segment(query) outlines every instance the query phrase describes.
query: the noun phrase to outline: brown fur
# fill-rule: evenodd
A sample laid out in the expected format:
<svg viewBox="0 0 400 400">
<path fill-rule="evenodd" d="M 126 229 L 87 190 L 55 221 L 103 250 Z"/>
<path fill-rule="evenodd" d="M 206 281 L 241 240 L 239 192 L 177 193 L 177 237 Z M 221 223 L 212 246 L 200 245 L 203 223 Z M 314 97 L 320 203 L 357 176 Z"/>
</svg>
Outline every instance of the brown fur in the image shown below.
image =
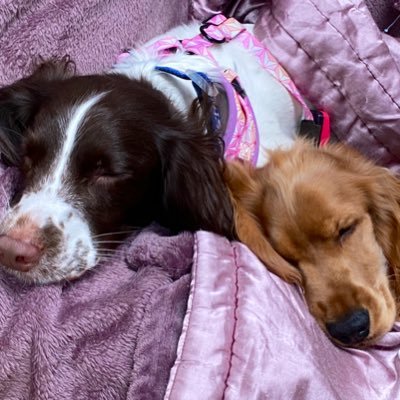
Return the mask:
<svg viewBox="0 0 400 400">
<path fill-rule="evenodd" d="M 225 173 L 225 179 L 231 192 L 235 210 L 235 224 L 238 238 L 250 248 L 270 270 L 289 283 L 301 283 L 310 310 L 323 329 L 327 331 L 326 325 L 341 318 L 356 309 L 368 310 L 370 321 L 369 335 L 361 344 L 370 344 L 392 327 L 400 303 L 396 301 L 400 288 L 400 183 L 390 172 L 369 162 L 357 153 L 342 145 L 331 145 L 319 150 L 305 141 L 299 141 L 289 150 L 278 150 L 270 153 L 270 162 L 263 168 L 255 169 L 244 163 L 236 162 L 229 164 Z M 386 260 L 390 267 L 386 268 Z"/>
</svg>

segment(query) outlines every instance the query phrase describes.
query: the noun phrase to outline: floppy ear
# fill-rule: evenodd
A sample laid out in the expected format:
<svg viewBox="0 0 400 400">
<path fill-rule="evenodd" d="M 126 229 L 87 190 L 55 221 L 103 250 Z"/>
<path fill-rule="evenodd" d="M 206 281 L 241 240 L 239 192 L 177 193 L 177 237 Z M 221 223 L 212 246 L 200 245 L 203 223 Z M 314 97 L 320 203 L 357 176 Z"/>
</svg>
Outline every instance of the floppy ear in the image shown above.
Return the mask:
<svg viewBox="0 0 400 400">
<path fill-rule="evenodd" d="M 326 146 L 325 150 L 338 161 L 354 172 L 354 183 L 360 187 L 365 196 L 369 213 L 373 222 L 376 239 L 381 247 L 392 271 L 390 278 L 394 284 L 397 298 L 400 298 L 400 180 L 387 169 L 376 165 L 355 151 L 346 146 L 338 145 Z"/>
<path fill-rule="evenodd" d="M 263 192 L 263 188 L 261 184 L 256 178 L 255 172 L 249 164 L 237 161 L 228 163 L 224 175 L 232 197 L 234 205 L 234 216 L 236 233 L 239 240 L 248 246 L 266 266 L 268 270 L 274 273 L 287 282 L 302 285 L 302 277 L 299 271 L 279 255 L 268 240 L 265 232 L 260 223 L 259 213 L 260 208 L 259 205 Z"/>
<path fill-rule="evenodd" d="M 174 129 L 163 127 L 158 145 L 162 166 L 163 192 L 163 222 L 173 229 L 179 230 L 184 229 L 192 230 L 205 229 L 223 235 L 229 238 L 233 238 L 233 212 L 229 194 L 223 179 L 223 147 L 219 135 L 210 133 L 205 134 L 195 123 L 186 122 L 185 126 Z"/>
<path fill-rule="evenodd" d="M 46 82 L 59 79 L 64 79 L 74 73 L 74 65 L 67 56 L 62 59 L 43 62 L 38 65 L 32 75 L 0 89 L 0 152 L 3 161 L 8 164 L 16 165 L 19 160 L 21 139 L 25 131 L 31 124 L 43 98 L 45 91 Z"/>
<path fill-rule="evenodd" d="M 362 182 L 368 201 L 369 212 L 372 219 L 376 238 L 382 249 L 392 272 L 389 276 L 395 290 L 397 303 L 399 304 L 400 294 L 400 181 L 388 170 L 381 167 L 373 166 L 367 172 Z"/>
<path fill-rule="evenodd" d="M 397 302 L 400 300 L 400 181 L 388 171 L 382 168 L 376 167 L 375 175 L 371 177 L 370 181 L 365 183 L 369 197 L 369 210 L 374 226 L 375 234 L 378 242 L 383 250 L 389 266 L 392 271 L 391 279 L 394 284 Z"/>
</svg>

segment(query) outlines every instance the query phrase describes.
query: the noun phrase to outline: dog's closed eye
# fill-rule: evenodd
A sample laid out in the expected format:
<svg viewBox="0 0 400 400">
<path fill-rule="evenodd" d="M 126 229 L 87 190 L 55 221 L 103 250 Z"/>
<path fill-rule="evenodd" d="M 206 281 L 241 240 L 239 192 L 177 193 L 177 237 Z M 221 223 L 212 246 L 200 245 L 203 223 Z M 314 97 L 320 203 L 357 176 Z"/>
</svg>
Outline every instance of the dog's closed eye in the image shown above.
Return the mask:
<svg viewBox="0 0 400 400">
<path fill-rule="evenodd" d="M 344 241 L 353 234 L 357 226 L 357 222 L 351 222 L 353 223 L 346 224 L 339 228 L 336 239 L 341 243 Z"/>
<path fill-rule="evenodd" d="M 128 175 L 118 171 L 110 165 L 107 161 L 102 159 L 98 159 L 94 164 L 91 173 L 91 182 L 95 184 L 107 185 L 115 183 L 120 180 L 128 177 Z"/>
</svg>

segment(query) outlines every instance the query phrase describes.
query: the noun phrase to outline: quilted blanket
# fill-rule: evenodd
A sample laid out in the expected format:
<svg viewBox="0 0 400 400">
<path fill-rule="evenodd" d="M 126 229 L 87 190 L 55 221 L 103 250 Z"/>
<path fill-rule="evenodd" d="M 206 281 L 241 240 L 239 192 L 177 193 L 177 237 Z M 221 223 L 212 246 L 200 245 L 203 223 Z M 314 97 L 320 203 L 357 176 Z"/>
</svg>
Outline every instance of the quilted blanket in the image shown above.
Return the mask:
<svg viewBox="0 0 400 400">
<path fill-rule="evenodd" d="M 400 398 L 400 381 L 398 377 L 400 370 L 400 324 L 382 339 L 379 344 L 368 350 L 341 349 L 332 344 L 322 332 L 308 312 L 300 292 L 296 287 L 284 283 L 266 269 L 246 247 L 238 243 L 230 243 L 225 239 L 206 232 L 198 232 L 195 238 L 195 250 L 189 301 L 175 364 L 172 370 L 165 398 L 177 400 L 229 399 L 318 400 L 395 400 Z"/>
<path fill-rule="evenodd" d="M 334 0 L 329 2 L 312 0 L 272 0 L 270 5 L 264 8 L 257 25 L 257 31 L 272 52 L 285 67 L 308 99 L 318 107 L 325 109 L 332 117 L 332 126 L 338 138 L 357 148 L 367 156 L 379 163 L 400 172 L 400 42 L 379 30 L 363 0 Z M 399 13 L 393 8 L 392 16 Z"/>
</svg>

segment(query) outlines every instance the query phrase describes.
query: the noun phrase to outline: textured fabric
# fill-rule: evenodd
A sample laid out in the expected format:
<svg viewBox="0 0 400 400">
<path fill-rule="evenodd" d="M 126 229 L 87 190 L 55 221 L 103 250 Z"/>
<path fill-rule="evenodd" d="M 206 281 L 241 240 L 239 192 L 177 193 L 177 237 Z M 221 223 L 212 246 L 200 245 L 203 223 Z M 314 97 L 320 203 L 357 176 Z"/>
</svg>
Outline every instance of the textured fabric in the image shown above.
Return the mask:
<svg viewBox="0 0 400 400">
<path fill-rule="evenodd" d="M 78 71 L 84 73 L 98 72 L 109 68 L 117 55 L 126 47 L 132 47 L 138 42 L 142 42 L 175 26 L 189 20 L 189 0 L 173 0 L 166 2 L 139 0 L 134 1 L 128 0 L 111 1 L 103 0 L 0 0 L 0 86 L 17 79 L 30 72 L 33 64 L 40 56 L 44 58 L 69 54 L 76 63 Z"/>
<path fill-rule="evenodd" d="M 233 16 L 241 22 L 254 23 L 257 19 L 262 8 L 270 3 L 263 0 L 193 0 L 192 9 L 192 13 L 195 18 L 202 20 L 213 14 L 221 12 L 225 15 L 229 16 Z M 380 30 L 387 28 L 395 19 L 399 13 L 400 9 L 400 2 L 397 0 L 364 0 L 373 18 Z M 400 22 L 389 30 L 390 35 L 398 37 L 400 34 Z"/>
<path fill-rule="evenodd" d="M 74 283 L 56 284 L 44 286 L 25 286 L 0 269 L 0 399 L 5 400 L 74 400 L 161 399 L 165 391 L 170 369 L 174 363 L 178 338 L 181 331 L 189 288 L 191 266 L 193 255 L 193 234 L 183 233 L 177 236 L 168 236 L 159 228 L 149 229 L 130 239 L 119 249 L 113 259 L 103 263 Z M 4 213 L 4 208 L 16 177 L 16 172 L 10 169 L 0 175 L 0 212 Z"/>
<path fill-rule="evenodd" d="M 400 76 L 399 65 L 400 43 L 387 35 L 381 33 L 375 24 L 364 2 L 360 0 L 334 0 L 327 2 L 311 0 L 273 0 L 263 9 L 255 31 L 289 73 L 301 91 L 314 105 L 327 111 L 331 117 L 333 130 L 339 138 L 357 148 L 373 160 L 400 172 Z"/>
<path fill-rule="evenodd" d="M 380 343 L 367 351 L 344 349 L 334 346 L 322 332 L 308 312 L 300 292 L 292 285 L 288 285 L 268 271 L 245 246 L 206 232 L 197 233 L 190 295 L 181 338 L 178 347 L 178 356 L 172 371 L 165 398 L 171 400 L 221 399 L 248 400 L 264 399 L 329 400 L 347 399 L 358 400 L 392 400 L 400 398 L 400 381 L 398 377 L 400 369 L 400 324 L 382 339 Z"/>
</svg>

